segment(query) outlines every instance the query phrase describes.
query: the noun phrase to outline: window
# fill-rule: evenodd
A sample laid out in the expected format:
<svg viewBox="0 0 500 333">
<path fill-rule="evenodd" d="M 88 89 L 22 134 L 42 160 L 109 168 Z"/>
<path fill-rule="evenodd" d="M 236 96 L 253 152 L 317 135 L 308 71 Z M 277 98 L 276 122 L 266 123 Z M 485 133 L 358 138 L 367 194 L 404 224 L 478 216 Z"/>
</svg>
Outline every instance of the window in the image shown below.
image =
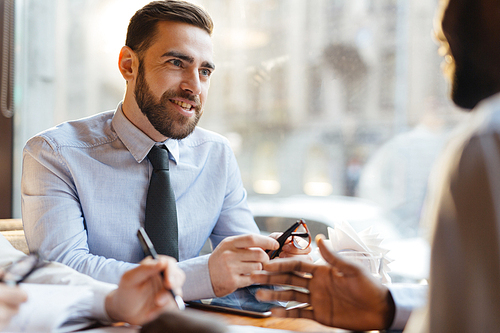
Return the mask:
<svg viewBox="0 0 500 333">
<path fill-rule="evenodd" d="M 13 118 L 12 120 L 13 101 L 14 47 L 14 2 L 11 0 L 2 0 L 0 3 L 0 35 L 2 39 L 0 58 L 2 60 L 0 64 L 0 153 L 2 157 L 0 163 L 0 171 L 2 175 L 0 182 L 0 218 L 10 218 L 12 215 L 12 189 L 13 139 Z"/>
<path fill-rule="evenodd" d="M 436 0 L 397 1 L 393 0 L 230 0 L 220 1 L 196 0 L 211 13 L 215 23 L 213 39 L 217 69 L 213 76 L 208 101 L 200 126 L 221 133 L 230 139 L 239 164 L 250 202 L 282 200 L 295 196 L 305 196 L 308 202 L 320 196 L 323 203 L 348 199 L 376 205 L 402 238 L 419 237 L 418 223 L 430 167 L 448 133 L 461 116 L 448 101 L 446 83 L 440 72 L 440 58 L 431 39 L 432 24 Z M 124 42 L 127 23 L 135 11 L 149 1 L 127 0 L 83 0 L 61 1 L 17 0 L 17 44 L 15 136 L 15 169 L 19 180 L 22 147 L 28 138 L 38 132 L 66 120 L 79 118 L 114 108 L 122 98 L 125 85 L 117 68 L 118 51 Z M 15 181 L 16 187 L 14 210 L 19 216 L 19 181 Z M 304 202 L 305 214 L 313 209 Z"/>
</svg>

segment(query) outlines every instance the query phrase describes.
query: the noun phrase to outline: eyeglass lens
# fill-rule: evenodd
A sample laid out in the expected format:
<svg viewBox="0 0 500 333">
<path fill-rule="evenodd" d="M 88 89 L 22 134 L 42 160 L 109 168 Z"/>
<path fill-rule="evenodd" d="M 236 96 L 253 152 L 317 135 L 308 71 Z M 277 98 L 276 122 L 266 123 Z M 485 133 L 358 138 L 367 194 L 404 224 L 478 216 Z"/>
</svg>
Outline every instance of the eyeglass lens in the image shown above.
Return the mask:
<svg viewBox="0 0 500 333">
<path fill-rule="evenodd" d="M 311 237 L 309 231 L 305 222 L 301 221 L 299 226 L 294 230 L 291 235 L 292 237 L 292 241 L 295 247 L 299 249 L 305 249 L 310 245 L 311 241 Z"/>
</svg>

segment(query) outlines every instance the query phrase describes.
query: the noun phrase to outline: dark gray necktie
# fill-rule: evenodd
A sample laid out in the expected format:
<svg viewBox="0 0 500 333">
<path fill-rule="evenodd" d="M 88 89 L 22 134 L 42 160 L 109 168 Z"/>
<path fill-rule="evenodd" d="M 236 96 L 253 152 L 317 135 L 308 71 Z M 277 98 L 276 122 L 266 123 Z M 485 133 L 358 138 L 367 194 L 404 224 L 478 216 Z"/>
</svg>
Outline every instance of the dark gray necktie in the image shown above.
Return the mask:
<svg viewBox="0 0 500 333">
<path fill-rule="evenodd" d="M 149 152 L 148 157 L 153 167 L 147 198 L 146 206 L 145 225 L 144 227 L 158 253 L 167 255 L 175 258 L 179 261 L 178 248 L 178 230 L 175 197 L 173 190 L 170 183 L 168 149 L 164 146 L 155 146 Z"/>
</svg>

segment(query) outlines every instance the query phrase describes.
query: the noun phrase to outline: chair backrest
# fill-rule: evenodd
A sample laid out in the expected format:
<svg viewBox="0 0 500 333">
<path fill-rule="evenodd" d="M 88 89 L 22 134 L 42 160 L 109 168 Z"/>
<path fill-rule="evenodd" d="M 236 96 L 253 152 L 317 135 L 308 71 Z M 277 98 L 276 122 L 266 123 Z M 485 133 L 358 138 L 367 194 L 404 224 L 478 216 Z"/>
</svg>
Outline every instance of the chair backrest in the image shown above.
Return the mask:
<svg viewBox="0 0 500 333">
<path fill-rule="evenodd" d="M 29 251 L 25 237 L 22 223 L 22 219 L 0 219 L 0 232 L 13 246 L 15 248 L 27 254 L 29 253 Z"/>
<path fill-rule="evenodd" d="M 254 216 L 254 219 L 261 232 L 268 234 L 275 232 L 283 232 L 299 219 L 299 218 L 275 216 Z M 321 222 L 307 219 L 309 220 L 305 220 L 313 241 L 317 234 L 322 234 L 328 237 L 327 225 Z"/>
</svg>

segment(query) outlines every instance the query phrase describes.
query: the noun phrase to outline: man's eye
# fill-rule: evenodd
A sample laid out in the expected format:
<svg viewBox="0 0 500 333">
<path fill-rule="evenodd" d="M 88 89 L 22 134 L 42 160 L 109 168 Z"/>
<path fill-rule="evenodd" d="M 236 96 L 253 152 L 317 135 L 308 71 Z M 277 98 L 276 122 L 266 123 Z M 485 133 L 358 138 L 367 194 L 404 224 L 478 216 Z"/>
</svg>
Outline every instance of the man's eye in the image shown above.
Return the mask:
<svg viewBox="0 0 500 333">
<path fill-rule="evenodd" d="M 169 62 L 175 66 L 180 67 L 182 66 L 182 61 L 178 59 L 173 59 L 169 61 Z"/>
<path fill-rule="evenodd" d="M 206 76 L 209 77 L 211 75 L 211 71 L 207 69 L 202 69 L 201 68 L 200 73 L 202 76 Z"/>
</svg>

